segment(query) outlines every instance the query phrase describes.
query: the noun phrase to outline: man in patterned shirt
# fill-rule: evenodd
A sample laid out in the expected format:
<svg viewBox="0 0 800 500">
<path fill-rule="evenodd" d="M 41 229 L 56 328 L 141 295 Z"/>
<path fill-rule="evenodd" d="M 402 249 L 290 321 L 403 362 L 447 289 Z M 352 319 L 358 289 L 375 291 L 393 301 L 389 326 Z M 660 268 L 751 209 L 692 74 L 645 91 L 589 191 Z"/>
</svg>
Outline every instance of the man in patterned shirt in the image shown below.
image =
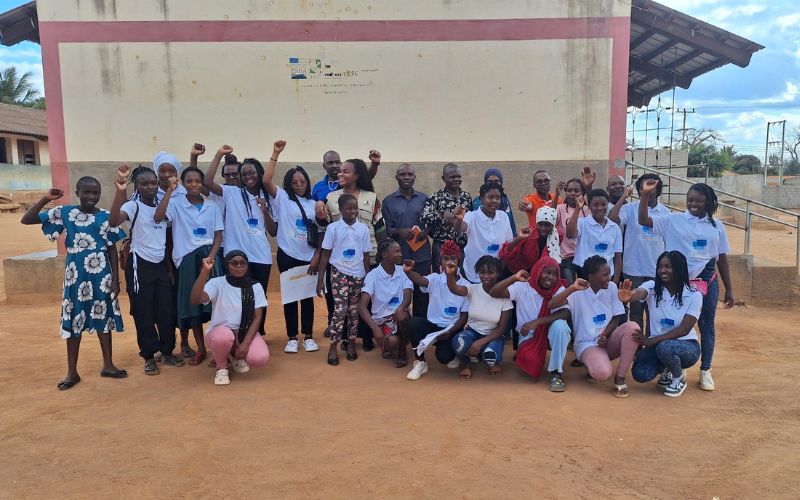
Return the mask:
<svg viewBox="0 0 800 500">
<path fill-rule="evenodd" d="M 438 272 L 440 265 L 439 259 L 441 245 L 447 240 L 453 240 L 463 249 L 467 242 L 467 235 L 456 231 L 454 227 L 455 219 L 455 211 L 458 206 L 462 206 L 469 212 L 472 202 L 472 197 L 468 192 L 461 190 L 462 175 L 458 166 L 452 162 L 443 166 L 442 179 L 445 187 L 431 195 L 426 201 L 419 219 L 425 224 L 433 241 L 432 251 L 433 263 L 433 272 Z"/>
</svg>

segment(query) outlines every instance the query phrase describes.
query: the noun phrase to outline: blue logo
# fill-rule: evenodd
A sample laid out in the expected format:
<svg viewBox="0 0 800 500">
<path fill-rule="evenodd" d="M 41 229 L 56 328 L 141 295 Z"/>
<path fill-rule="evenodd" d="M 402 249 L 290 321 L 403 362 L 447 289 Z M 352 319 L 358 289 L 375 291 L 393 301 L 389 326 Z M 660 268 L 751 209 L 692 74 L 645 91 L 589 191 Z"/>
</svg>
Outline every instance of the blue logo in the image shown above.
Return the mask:
<svg viewBox="0 0 800 500">
<path fill-rule="evenodd" d="M 604 314 L 599 314 L 595 316 L 593 316 L 592 320 L 595 325 L 601 325 L 605 323 L 606 319 L 606 314 L 602 313 Z"/>
<path fill-rule="evenodd" d="M 307 230 L 306 229 L 306 225 L 305 220 L 301 218 L 297 218 L 295 221 L 296 229 L 303 231 Z"/>
<path fill-rule="evenodd" d="M 646 226 L 641 226 L 641 229 L 643 233 L 647 234 L 651 234 L 652 232 L 652 227 Z"/>
<path fill-rule="evenodd" d="M 606 252 L 608 249 L 608 244 L 606 243 L 599 243 L 595 245 L 595 251 L 602 252 Z"/>
<path fill-rule="evenodd" d="M 349 259 L 355 257 L 356 253 L 355 249 L 344 249 L 342 253 L 343 257 Z"/>
<path fill-rule="evenodd" d="M 206 228 L 201 227 L 199 228 L 194 228 L 192 232 L 194 236 L 200 237 L 201 236 L 206 236 L 207 232 Z"/>
<path fill-rule="evenodd" d="M 675 324 L 674 320 L 667 318 L 662 318 L 659 323 L 662 327 L 674 327 Z"/>
<path fill-rule="evenodd" d="M 400 298 L 396 296 L 391 298 L 388 304 L 390 306 L 395 306 L 399 305 L 400 302 Z"/>
<path fill-rule="evenodd" d="M 692 243 L 692 247 L 695 249 L 705 249 L 707 246 L 707 240 L 703 239 L 701 240 L 694 240 Z"/>
<path fill-rule="evenodd" d="M 444 312 L 445 315 L 450 316 L 455 316 L 458 312 L 458 308 L 453 306 L 447 306 L 449 307 L 445 307 Z"/>
<path fill-rule="evenodd" d="M 258 219 L 254 218 L 249 218 L 248 220 L 247 218 L 247 223 L 250 228 L 257 228 L 258 226 Z"/>
<path fill-rule="evenodd" d="M 487 251 L 491 253 L 498 252 L 500 247 L 499 244 L 491 244 L 487 247 Z"/>
</svg>

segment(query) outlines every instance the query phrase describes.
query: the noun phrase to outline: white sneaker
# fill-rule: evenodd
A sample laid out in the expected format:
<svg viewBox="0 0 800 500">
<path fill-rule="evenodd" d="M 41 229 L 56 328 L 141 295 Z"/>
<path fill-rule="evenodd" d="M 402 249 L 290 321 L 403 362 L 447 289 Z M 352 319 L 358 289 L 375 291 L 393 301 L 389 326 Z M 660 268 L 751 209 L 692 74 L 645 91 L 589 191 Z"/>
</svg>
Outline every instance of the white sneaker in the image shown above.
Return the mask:
<svg viewBox="0 0 800 500">
<path fill-rule="evenodd" d="M 447 368 L 454 369 L 459 368 L 461 364 L 461 360 L 458 356 L 446 364 Z"/>
<path fill-rule="evenodd" d="M 666 387 L 664 391 L 664 395 L 670 397 L 678 397 L 682 395 L 685 390 L 687 385 L 685 379 L 685 375 L 680 376 L 682 377 L 676 378 L 672 378 L 671 382 L 668 387 Z"/>
<path fill-rule="evenodd" d="M 667 388 L 671 383 L 673 379 L 671 372 L 666 368 L 661 375 L 657 383 L 657 387 L 663 390 Z"/>
<path fill-rule="evenodd" d="M 234 364 L 233 369 L 236 373 L 247 373 L 250 369 L 245 359 L 238 359 L 240 360 L 236 360 Z"/>
<path fill-rule="evenodd" d="M 303 344 L 305 352 L 314 352 L 319 350 L 319 346 L 318 345 L 312 338 L 309 338 L 304 340 Z"/>
<path fill-rule="evenodd" d="M 298 340 L 294 339 L 288 341 L 284 350 L 285 353 L 298 353 L 299 349 L 299 344 Z"/>
<path fill-rule="evenodd" d="M 214 385 L 229 385 L 230 383 L 229 373 L 227 369 L 219 369 L 216 373 L 214 381 Z"/>
<path fill-rule="evenodd" d="M 412 368 L 407 375 L 407 379 L 412 380 L 417 380 L 423 375 L 428 372 L 428 366 L 426 362 L 421 360 L 414 360 Z"/>
<path fill-rule="evenodd" d="M 479 357 L 475 356 L 471 357 L 470 358 L 470 363 L 474 364 L 478 364 L 480 361 Z"/>
<path fill-rule="evenodd" d="M 700 389 L 708 391 L 714 391 L 715 387 L 713 379 L 711 375 L 711 369 L 707 370 L 702 370 L 701 368 L 700 373 L 700 381 L 699 383 Z"/>
</svg>

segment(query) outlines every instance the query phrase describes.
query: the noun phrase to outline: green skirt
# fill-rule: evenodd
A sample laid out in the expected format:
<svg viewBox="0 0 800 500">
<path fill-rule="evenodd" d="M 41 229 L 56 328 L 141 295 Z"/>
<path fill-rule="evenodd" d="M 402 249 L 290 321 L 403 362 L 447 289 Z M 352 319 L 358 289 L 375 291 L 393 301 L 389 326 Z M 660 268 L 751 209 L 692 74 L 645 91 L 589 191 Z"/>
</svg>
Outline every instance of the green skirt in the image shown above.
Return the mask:
<svg viewBox="0 0 800 500">
<path fill-rule="evenodd" d="M 176 286 L 177 322 L 179 328 L 186 329 L 201 325 L 209 321 L 211 317 L 211 304 L 196 305 L 190 302 L 191 291 L 199 275 L 199 271 L 202 265 L 202 260 L 208 256 L 212 245 L 205 245 L 184 256 L 177 270 Z M 219 257 L 216 257 L 212 277 L 221 275 L 221 266 Z"/>
</svg>

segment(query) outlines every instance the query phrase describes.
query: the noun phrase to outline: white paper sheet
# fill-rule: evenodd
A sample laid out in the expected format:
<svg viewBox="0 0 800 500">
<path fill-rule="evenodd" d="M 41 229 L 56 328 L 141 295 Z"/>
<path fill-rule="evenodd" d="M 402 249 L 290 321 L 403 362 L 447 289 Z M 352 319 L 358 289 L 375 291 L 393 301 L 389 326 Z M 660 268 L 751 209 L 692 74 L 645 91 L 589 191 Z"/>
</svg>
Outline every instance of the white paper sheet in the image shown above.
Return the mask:
<svg viewBox="0 0 800 500">
<path fill-rule="evenodd" d="M 316 291 L 318 275 L 307 275 L 308 265 L 305 265 L 292 268 L 280 273 L 280 283 L 282 304 L 290 303 L 307 298 L 316 296 Z"/>
<path fill-rule="evenodd" d="M 416 349 L 417 355 L 421 355 L 427 348 L 434 344 L 437 338 L 447 332 L 453 325 L 452 323 L 443 329 L 429 334 L 421 340 Z"/>
</svg>

